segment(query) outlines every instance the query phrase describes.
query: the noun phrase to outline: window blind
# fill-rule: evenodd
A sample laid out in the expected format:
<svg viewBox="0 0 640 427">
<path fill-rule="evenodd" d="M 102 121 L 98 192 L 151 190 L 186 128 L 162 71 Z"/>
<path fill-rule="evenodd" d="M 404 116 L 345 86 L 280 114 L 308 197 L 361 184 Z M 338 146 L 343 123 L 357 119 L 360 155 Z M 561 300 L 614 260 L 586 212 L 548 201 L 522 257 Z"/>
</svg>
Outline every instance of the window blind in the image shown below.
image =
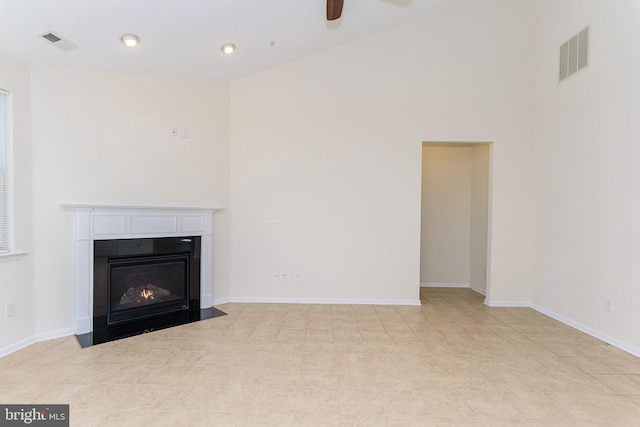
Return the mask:
<svg viewBox="0 0 640 427">
<path fill-rule="evenodd" d="M 9 214 L 8 161 L 7 157 L 8 145 L 7 135 L 8 123 L 7 105 L 8 97 L 6 92 L 0 90 L 0 253 L 9 252 Z"/>
</svg>

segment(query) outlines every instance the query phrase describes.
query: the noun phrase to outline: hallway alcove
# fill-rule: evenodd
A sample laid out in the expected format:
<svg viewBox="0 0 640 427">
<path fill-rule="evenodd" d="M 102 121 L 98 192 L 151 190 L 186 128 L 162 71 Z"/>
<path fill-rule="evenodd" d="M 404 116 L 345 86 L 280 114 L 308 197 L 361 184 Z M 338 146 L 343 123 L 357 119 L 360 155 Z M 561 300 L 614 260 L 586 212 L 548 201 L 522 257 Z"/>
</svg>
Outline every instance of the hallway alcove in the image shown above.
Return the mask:
<svg viewBox="0 0 640 427">
<path fill-rule="evenodd" d="M 470 288 L 483 295 L 487 295 L 488 248 L 490 177 L 490 143 L 452 143 L 424 142 L 422 148 L 421 237 L 421 258 L 420 277 L 421 287 L 453 287 Z"/>
</svg>

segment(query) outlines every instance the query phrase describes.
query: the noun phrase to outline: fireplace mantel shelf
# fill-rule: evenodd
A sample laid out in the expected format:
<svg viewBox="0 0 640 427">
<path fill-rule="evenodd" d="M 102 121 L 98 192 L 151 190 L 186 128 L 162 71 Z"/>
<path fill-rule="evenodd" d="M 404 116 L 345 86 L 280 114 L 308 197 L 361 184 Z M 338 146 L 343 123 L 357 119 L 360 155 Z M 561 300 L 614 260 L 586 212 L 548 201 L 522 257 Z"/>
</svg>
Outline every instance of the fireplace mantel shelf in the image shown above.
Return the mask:
<svg viewBox="0 0 640 427">
<path fill-rule="evenodd" d="M 97 209 L 120 210 L 155 210 L 200 211 L 213 212 L 226 209 L 224 207 L 202 206 L 181 206 L 159 205 L 130 205 L 108 204 L 73 203 L 63 203 L 62 206 L 67 208 L 78 209 Z"/>
</svg>

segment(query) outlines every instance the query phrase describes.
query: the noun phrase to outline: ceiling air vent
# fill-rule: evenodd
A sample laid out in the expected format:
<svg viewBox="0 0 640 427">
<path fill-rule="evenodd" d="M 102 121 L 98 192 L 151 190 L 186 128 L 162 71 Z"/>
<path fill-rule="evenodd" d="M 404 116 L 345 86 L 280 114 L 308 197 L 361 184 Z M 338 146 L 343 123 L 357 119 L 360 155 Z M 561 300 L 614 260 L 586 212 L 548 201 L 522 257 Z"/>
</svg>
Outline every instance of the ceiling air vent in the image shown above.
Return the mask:
<svg viewBox="0 0 640 427">
<path fill-rule="evenodd" d="M 40 35 L 40 37 L 60 49 L 64 51 L 69 51 L 74 49 L 78 47 L 78 46 L 68 40 L 65 39 L 59 35 L 52 32 L 47 32 Z"/>
<path fill-rule="evenodd" d="M 61 40 L 61 38 L 52 33 L 49 33 L 42 35 L 43 38 L 53 43 L 57 42 Z"/>
<path fill-rule="evenodd" d="M 574 74 L 588 66 L 589 44 L 589 27 L 587 27 L 581 31 L 560 47 L 559 74 L 559 81 L 562 82 Z"/>
</svg>

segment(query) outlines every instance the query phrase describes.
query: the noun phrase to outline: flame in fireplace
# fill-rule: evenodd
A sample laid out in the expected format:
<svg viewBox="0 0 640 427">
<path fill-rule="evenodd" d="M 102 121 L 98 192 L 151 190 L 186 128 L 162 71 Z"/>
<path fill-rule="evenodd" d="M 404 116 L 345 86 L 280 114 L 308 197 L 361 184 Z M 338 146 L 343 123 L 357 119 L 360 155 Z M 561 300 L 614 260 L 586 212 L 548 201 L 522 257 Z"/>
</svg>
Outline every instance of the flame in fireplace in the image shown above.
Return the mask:
<svg viewBox="0 0 640 427">
<path fill-rule="evenodd" d="M 151 299 L 151 300 L 155 299 L 154 297 L 154 293 L 152 290 L 148 289 L 144 288 L 146 289 L 142 289 L 140 293 L 140 296 L 146 299 Z"/>
<path fill-rule="evenodd" d="M 146 283 L 138 286 L 132 286 L 128 288 L 126 292 L 125 291 L 120 299 L 120 304 L 126 308 L 136 305 L 148 304 L 168 301 L 176 298 L 172 296 L 171 290 L 165 288 L 156 286 L 150 283 Z"/>
</svg>

